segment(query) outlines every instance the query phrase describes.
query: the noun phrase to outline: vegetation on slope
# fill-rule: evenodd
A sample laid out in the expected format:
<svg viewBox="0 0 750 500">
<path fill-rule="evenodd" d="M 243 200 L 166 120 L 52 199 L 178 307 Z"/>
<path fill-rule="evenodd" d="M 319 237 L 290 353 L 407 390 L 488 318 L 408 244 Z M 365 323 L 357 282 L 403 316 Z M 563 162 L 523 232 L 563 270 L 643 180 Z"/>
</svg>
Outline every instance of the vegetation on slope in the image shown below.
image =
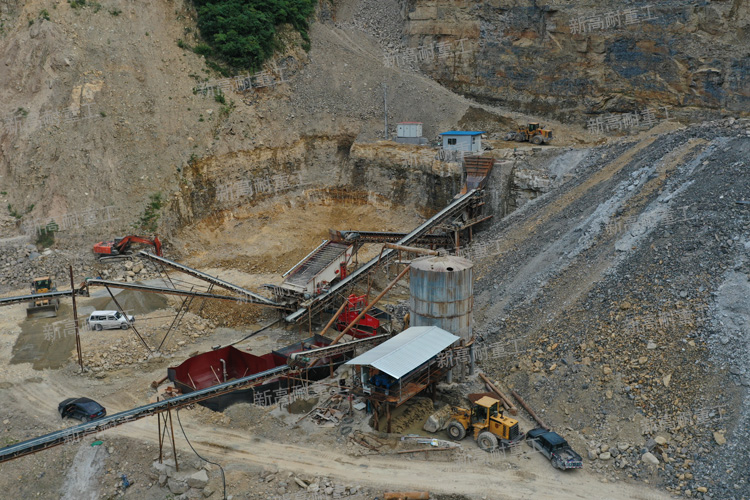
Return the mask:
<svg viewBox="0 0 750 500">
<path fill-rule="evenodd" d="M 309 16 L 314 12 L 316 0 L 193 0 L 198 12 L 198 26 L 202 36 L 207 43 L 197 45 L 194 50 L 199 54 L 215 57 L 238 69 L 258 69 L 273 53 L 276 46 L 275 34 L 278 25 L 289 24 L 299 31 L 305 43 L 304 48 L 309 50 L 309 38 L 307 32 Z"/>
</svg>

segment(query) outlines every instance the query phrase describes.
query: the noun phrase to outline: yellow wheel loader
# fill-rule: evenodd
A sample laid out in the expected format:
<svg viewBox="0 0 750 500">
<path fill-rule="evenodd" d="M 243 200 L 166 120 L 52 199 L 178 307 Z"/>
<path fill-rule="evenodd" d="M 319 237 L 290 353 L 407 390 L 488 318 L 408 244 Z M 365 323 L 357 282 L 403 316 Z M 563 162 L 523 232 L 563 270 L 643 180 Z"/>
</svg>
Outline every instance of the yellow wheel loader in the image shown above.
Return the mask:
<svg viewBox="0 0 750 500">
<path fill-rule="evenodd" d="M 46 299 L 32 300 L 27 307 L 27 317 L 56 317 L 59 306 L 59 298 L 44 298 Z M 57 291 L 51 276 L 34 278 L 31 284 L 31 295 L 40 294 Z"/>
<path fill-rule="evenodd" d="M 471 409 L 453 407 L 451 413 L 451 419 L 447 427 L 448 436 L 457 441 L 463 439 L 468 431 L 473 431 L 474 437 L 479 447 L 483 450 L 489 452 L 499 447 L 505 448 L 523 439 L 524 435 L 519 429 L 518 421 L 503 415 L 502 408 L 499 400 L 485 396 L 475 402 Z"/>
</svg>

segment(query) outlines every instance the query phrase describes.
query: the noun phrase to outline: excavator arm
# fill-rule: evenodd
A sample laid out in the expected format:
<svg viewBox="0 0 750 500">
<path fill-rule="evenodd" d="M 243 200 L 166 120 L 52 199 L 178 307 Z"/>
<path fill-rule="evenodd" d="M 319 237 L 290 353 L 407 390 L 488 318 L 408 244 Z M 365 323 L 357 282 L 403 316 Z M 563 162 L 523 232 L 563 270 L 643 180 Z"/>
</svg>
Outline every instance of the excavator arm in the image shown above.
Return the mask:
<svg viewBox="0 0 750 500">
<path fill-rule="evenodd" d="M 152 240 L 139 236 L 134 235 L 130 235 L 123 238 L 115 245 L 119 253 L 122 253 L 126 251 L 132 243 L 139 243 L 154 246 L 155 250 L 155 254 L 158 256 L 162 256 L 161 245 L 160 241 L 158 237 L 156 237 Z"/>
</svg>

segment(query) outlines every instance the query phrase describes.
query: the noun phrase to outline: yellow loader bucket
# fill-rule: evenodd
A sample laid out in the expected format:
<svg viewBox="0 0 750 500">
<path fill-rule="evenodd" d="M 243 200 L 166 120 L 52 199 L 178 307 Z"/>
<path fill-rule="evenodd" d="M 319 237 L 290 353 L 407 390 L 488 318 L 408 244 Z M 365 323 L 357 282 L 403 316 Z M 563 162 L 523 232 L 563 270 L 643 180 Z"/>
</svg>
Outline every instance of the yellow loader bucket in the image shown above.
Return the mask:
<svg viewBox="0 0 750 500">
<path fill-rule="evenodd" d="M 59 299 L 53 299 L 55 300 L 36 301 L 32 301 L 27 308 L 27 317 L 45 317 L 49 318 L 53 317 L 57 317 L 57 312 L 59 308 Z"/>
</svg>

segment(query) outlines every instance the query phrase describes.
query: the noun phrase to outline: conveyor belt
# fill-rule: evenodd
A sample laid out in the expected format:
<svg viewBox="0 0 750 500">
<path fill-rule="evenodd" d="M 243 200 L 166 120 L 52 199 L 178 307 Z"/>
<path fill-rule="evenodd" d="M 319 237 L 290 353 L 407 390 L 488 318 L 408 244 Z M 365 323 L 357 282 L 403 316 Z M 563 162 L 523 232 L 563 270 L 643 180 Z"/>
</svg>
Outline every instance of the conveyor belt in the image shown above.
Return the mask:
<svg viewBox="0 0 750 500">
<path fill-rule="evenodd" d="M 246 296 L 255 300 L 247 300 L 247 302 L 276 306 L 280 306 L 277 303 L 253 292 L 233 284 L 171 260 L 156 255 L 146 251 L 140 251 L 139 254 L 149 259 L 174 268 L 184 273 L 212 284 L 219 287 L 229 290 L 240 295 Z"/>
<path fill-rule="evenodd" d="M 387 340 L 391 337 L 389 334 L 376 335 L 376 336 L 359 339 L 348 342 L 292 353 L 289 358 L 290 365 L 300 358 L 315 359 L 323 357 L 331 357 L 339 354 L 344 353 L 359 347 L 367 347 L 373 344 L 377 345 Z"/>
<path fill-rule="evenodd" d="M 67 297 L 72 296 L 73 294 L 86 296 L 87 295 L 85 290 L 67 290 L 65 291 L 58 291 L 35 294 L 31 294 L 19 296 L 0 298 L 0 306 L 8 305 L 17 303 L 43 300 L 52 298 Z"/>
<path fill-rule="evenodd" d="M 395 243 L 404 238 L 408 233 L 347 230 L 349 231 L 336 231 L 337 234 L 341 236 L 341 241 L 349 243 Z M 451 235 L 444 234 L 425 234 L 414 240 L 411 244 L 422 245 L 431 245 L 454 246 L 455 243 Z"/>
<path fill-rule="evenodd" d="M 110 288 L 126 289 L 150 293 L 157 293 L 170 295 L 185 296 L 233 301 L 236 302 L 240 301 L 243 302 L 257 303 L 254 298 L 212 294 L 188 290 L 184 290 L 166 287 L 161 287 L 131 283 L 113 281 L 89 278 L 85 281 L 88 286 L 102 286 Z M 274 305 L 270 307 L 282 307 Z M 38 298 L 40 294 L 33 297 Z M 269 305 L 263 303 L 260 305 Z"/>
<path fill-rule="evenodd" d="M 84 436 L 96 433 L 101 430 L 117 426 L 169 410 L 183 407 L 194 403 L 261 383 L 265 380 L 277 377 L 289 370 L 290 366 L 281 366 L 256 374 L 196 391 L 159 402 L 153 403 L 115 414 L 99 419 L 25 441 L 0 449 L 0 463 L 63 444 L 71 440 L 76 440 Z"/>
<path fill-rule="evenodd" d="M 340 291 L 366 277 L 371 270 L 377 265 L 379 260 L 385 262 L 397 254 L 397 250 L 389 249 L 382 252 L 381 256 L 374 258 L 356 270 L 344 279 L 336 283 L 327 291 L 302 303 L 300 309 L 285 317 L 286 322 L 294 323 L 300 320 L 309 310 L 316 309 L 335 298 Z M 441 223 L 469 205 L 478 193 L 475 189 L 457 198 L 447 206 L 428 220 L 399 240 L 396 244 L 408 245 L 424 234 L 434 226 Z"/>
</svg>

